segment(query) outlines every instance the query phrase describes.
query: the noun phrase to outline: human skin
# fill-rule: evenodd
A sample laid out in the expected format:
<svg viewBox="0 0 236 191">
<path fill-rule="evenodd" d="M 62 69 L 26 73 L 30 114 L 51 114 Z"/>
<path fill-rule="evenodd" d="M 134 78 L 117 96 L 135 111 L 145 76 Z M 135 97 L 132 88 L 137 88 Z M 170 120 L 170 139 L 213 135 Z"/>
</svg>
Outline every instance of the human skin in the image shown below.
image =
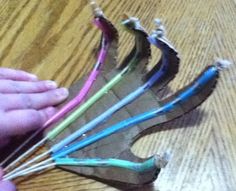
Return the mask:
<svg viewBox="0 0 236 191">
<path fill-rule="evenodd" d="M 3 172 L 1 168 L 0 170 L 0 191 L 16 191 L 16 187 L 15 186 L 12 182 L 8 181 L 2 181 Z"/>
<path fill-rule="evenodd" d="M 65 88 L 58 88 L 56 83 L 53 81 L 43 81 L 38 79 L 35 75 L 19 70 L 15 70 L 7 68 L 0 68 L 0 148 L 7 145 L 12 136 L 16 136 L 23 135 L 28 132 L 34 130 L 41 127 L 50 117 L 56 113 L 56 109 L 55 106 L 65 100 L 68 96 L 68 90 Z M 0 191 L 12 191 L 16 190 L 15 186 L 11 182 L 7 181 L 1 181 L 3 174 L 2 170 L 0 169 Z"/>
</svg>

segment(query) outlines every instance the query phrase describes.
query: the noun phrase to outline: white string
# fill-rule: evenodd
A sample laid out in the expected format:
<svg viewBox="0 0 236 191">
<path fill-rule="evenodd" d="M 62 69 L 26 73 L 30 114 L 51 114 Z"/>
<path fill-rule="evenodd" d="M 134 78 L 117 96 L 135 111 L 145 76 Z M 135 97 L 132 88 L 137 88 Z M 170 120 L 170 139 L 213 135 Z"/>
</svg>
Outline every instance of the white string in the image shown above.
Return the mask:
<svg viewBox="0 0 236 191">
<path fill-rule="evenodd" d="M 42 145 L 45 144 L 43 143 L 47 140 L 46 136 L 45 138 L 41 140 L 41 141 L 36 144 L 31 148 L 20 156 L 6 167 L 5 166 L 4 171 L 6 171 L 12 167 L 24 158 L 30 154 L 36 149 Z M 8 157 L 7 158 L 5 161 L 2 162 L 6 163 L 4 162 L 13 156 L 12 155 L 14 156 L 14 151 L 13 154 L 12 154 Z"/>
<path fill-rule="evenodd" d="M 2 178 L 7 179 L 9 179 L 9 177 L 17 177 L 25 174 L 25 173 L 29 174 L 27 173 L 30 172 L 30 171 L 35 169 L 36 168 L 40 167 L 54 160 L 51 158 L 50 158 L 46 160 L 36 164 L 32 166 L 21 171 L 18 171 L 14 173 L 7 175 L 6 175 Z"/>
<path fill-rule="evenodd" d="M 15 173 L 16 173 L 22 169 L 37 161 L 41 159 L 46 158 L 46 156 L 49 156 L 50 152 L 50 150 L 47 151 L 41 154 L 29 161 L 23 164 L 7 174 L 5 175 L 8 176 L 9 176 Z"/>
<path fill-rule="evenodd" d="M 230 67 L 232 64 L 230 61 L 222 59 L 217 59 L 216 62 L 215 61 L 217 67 L 222 70 L 222 69 L 226 69 Z"/>
<path fill-rule="evenodd" d="M 42 170 L 44 170 L 48 168 L 54 167 L 56 164 L 57 163 L 49 163 L 49 164 L 38 167 L 30 170 L 30 169 L 24 172 L 23 171 L 19 173 L 14 174 L 8 177 L 4 178 L 4 180 L 10 180 L 14 179 L 18 177 L 24 176 L 32 173 L 38 172 Z"/>
</svg>

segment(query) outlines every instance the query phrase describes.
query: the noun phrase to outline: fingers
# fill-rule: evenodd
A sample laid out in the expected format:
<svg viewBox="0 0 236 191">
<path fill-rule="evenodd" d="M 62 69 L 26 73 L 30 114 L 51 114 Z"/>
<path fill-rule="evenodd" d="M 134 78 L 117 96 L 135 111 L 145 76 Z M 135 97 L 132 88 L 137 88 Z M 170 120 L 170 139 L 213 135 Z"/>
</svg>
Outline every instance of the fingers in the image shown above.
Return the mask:
<svg viewBox="0 0 236 191">
<path fill-rule="evenodd" d="M 16 70 L 7 68 L 0 68 L 0 79 L 6 79 L 22 81 L 37 81 L 37 76 L 36 76 L 33 74 L 28 73 L 20 70 Z"/>
<path fill-rule="evenodd" d="M 3 172 L 1 168 L 0 169 L 0 191 L 16 191 L 16 187 L 15 186 L 12 182 L 8 181 L 1 181 L 3 174 Z"/>
<path fill-rule="evenodd" d="M 38 93 L 50 90 L 57 88 L 57 84 L 53 81 L 38 81 L 34 82 L 30 81 L 22 81 L 4 80 L 0 80 L 0 92 L 3 93 Z"/>
<path fill-rule="evenodd" d="M 0 181 L 0 191 L 16 191 L 16 187 L 15 186 L 12 182 L 8 181 Z"/>
<path fill-rule="evenodd" d="M 29 109 L 23 110 L 17 110 L 6 112 L 4 112 L 0 113 L 0 119 L 1 123 L 0 128 L 0 132 L 1 132 L 4 138 L 5 135 L 5 137 L 24 134 L 32 130 L 34 130 L 42 126 L 50 117 L 56 113 L 56 109 L 52 107 L 48 107 L 48 108 L 40 110 Z"/>
<path fill-rule="evenodd" d="M 68 97 L 68 90 L 64 88 L 59 88 L 61 89 L 57 89 L 48 91 L 42 93 L 28 94 L 1 94 L 0 97 L 0 108 L 5 111 L 21 109 L 41 109 L 50 106 L 57 105 Z"/>
</svg>

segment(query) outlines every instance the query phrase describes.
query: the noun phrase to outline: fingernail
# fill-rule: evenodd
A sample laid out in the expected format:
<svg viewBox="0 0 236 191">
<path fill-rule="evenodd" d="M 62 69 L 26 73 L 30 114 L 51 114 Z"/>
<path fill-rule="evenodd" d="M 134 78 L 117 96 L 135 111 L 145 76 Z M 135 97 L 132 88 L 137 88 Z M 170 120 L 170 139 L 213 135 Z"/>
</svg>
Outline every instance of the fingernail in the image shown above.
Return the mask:
<svg viewBox="0 0 236 191">
<path fill-rule="evenodd" d="M 58 94 L 56 95 L 62 99 L 65 98 L 69 95 L 69 93 L 68 89 L 64 88 L 59 88 L 61 89 L 58 89 L 56 94 Z"/>
<path fill-rule="evenodd" d="M 28 74 L 29 77 L 34 80 L 38 80 L 38 77 L 36 75 L 32 74 Z"/>
<path fill-rule="evenodd" d="M 47 86 L 45 87 L 52 89 L 57 88 L 57 83 L 53 81 L 46 81 L 45 85 Z"/>
</svg>

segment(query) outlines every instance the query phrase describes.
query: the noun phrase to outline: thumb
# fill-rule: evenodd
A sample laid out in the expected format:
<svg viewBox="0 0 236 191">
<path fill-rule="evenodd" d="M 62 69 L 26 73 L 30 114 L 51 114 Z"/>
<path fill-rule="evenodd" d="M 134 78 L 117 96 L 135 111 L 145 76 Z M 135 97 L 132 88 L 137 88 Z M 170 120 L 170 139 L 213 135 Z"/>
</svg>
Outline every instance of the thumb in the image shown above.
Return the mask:
<svg viewBox="0 0 236 191">
<path fill-rule="evenodd" d="M 16 187 L 15 186 L 12 182 L 8 181 L 2 181 L 3 172 L 1 168 L 0 169 L 0 191 L 16 191 Z"/>
</svg>

